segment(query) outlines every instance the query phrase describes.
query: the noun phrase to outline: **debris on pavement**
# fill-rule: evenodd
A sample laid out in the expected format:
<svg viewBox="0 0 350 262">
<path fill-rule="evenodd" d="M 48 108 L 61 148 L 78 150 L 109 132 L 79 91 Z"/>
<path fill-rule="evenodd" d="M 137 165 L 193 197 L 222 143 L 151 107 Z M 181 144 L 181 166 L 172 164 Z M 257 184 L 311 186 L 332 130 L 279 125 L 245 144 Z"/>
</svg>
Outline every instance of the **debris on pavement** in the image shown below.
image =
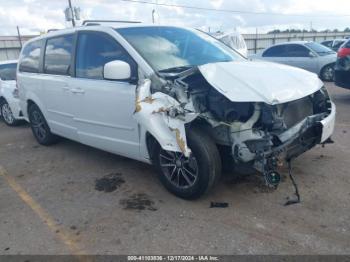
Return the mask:
<svg viewBox="0 0 350 262">
<path fill-rule="evenodd" d="M 230 205 L 228 203 L 224 202 L 211 202 L 210 207 L 211 208 L 226 208 Z"/>
</svg>

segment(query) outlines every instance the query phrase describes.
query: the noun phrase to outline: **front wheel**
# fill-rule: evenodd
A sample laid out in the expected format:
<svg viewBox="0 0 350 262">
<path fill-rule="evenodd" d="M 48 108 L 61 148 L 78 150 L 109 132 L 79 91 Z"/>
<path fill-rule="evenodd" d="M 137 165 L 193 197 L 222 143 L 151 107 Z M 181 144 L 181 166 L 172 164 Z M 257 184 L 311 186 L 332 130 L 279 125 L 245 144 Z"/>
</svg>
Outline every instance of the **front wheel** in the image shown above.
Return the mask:
<svg viewBox="0 0 350 262">
<path fill-rule="evenodd" d="M 157 143 L 153 156 L 153 161 L 158 171 L 160 180 L 165 187 L 172 193 L 181 198 L 188 199 L 194 199 L 198 198 L 210 190 L 221 175 L 221 159 L 216 145 L 210 137 L 204 132 L 197 128 L 188 130 L 187 135 L 187 139 L 188 145 L 192 152 L 190 157 L 185 157 L 182 153 L 163 150 Z"/>
<path fill-rule="evenodd" d="M 6 100 L 1 100 L 0 102 L 0 106 L 1 114 L 3 121 L 9 126 L 14 126 L 18 125 L 19 121 L 15 119 L 15 118 L 10 107 L 10 106 Z"/>
<path fill-rule="evenodd" d="M 323 68 L 321 72 L 321 78 L 323 81 L 330 82 L 334 81 L 334 74 L 335 76 L 334 68 L 334 64 L 330 64 L 332 65 L 328 65 Z"/>
</svg>

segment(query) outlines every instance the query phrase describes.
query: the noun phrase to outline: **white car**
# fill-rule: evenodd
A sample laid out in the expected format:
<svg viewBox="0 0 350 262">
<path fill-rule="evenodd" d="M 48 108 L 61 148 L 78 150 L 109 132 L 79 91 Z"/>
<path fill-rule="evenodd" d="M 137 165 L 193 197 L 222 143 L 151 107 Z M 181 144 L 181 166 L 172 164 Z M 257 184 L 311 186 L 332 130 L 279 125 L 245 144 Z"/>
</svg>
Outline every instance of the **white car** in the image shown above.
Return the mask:
<svg viewBox="0 0 350 262">
<path fill-rule="evenodd" d="M 311 72 L 316 73 L 322 80 L 327 81 L 333 81 L 334 77 L 334 68 L 337 57 L 337 53 L 327 47 L 315 42 L 301 41 L 293 41 L 295 42 L 280 43 L 265 49 L 265 50 L 254 56 L 252 56 L 253 59 L 257 59 L 266 60 L 272 62 L 280 63 L 304 69 Z"/>
<path fill-rule="evenodd" d="M 155 165 L 161 181 L 168 190 L 180 197 L 188 199 L 198 198 L 212 187 L 220 176 L 222 165 L 248 166 L 261 172 L 270 186 L 278 183 L 277 163 L 283 160 L 291 160 L 320 143 L 327 143 L 334 129 L 335 108 L 323 84 L 316 75 L 303 70 L 272 63 L 248 61 L 213 37 L 199 31 L 180 27 L 136 25 L 125 24 L 118 27 L 92 25 L 57 31 L 28 41 L 23 48 L 20 57 L 17 76 L 22 112 L 30 123 L 34 136 L 40 144 L 49 145 L 57 141 L 57 135 L 110 152 Z"/>
<path fill-rule="evenodd" d="M 16 86 L 16 73 L 17 61 L 10 60 L 8 61 L 4 61 L 0 62 L 0 115 L 3 120 L 6 124 L 10 126 L 14 126 L 18 124 L 23 118 L 22 112 L 21 112 L 19 104 L 18 90 Z"/>
<path fill-rule="evenodd" d="M 343 44 L 348 40 L 346 39 L 334 39 L 332 40 L 328 40 L 321 42 L 321 44 L 331 49 L 336 52 L 338 52 L 338 51 Z"/>
</svg>

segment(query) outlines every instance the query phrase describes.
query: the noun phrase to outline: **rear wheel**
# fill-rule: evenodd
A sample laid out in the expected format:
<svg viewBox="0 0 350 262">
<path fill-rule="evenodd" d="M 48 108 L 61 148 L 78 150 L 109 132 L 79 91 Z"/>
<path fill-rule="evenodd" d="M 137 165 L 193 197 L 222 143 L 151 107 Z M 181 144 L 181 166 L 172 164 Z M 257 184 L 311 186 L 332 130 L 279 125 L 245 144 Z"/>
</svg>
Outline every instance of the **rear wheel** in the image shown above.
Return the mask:
<svg viewBox="0 0 350 262">
<path fill-rule="evenodd" d="M 38 142 L 39 143 L 43 145 L 49 145 L 53 144 L 57 142 L 58 138 L 56 135 L 52 134 L 46 120 L 45 119 L 42 113 L 37 105 L 33 104 L 29 106 L 28 113 L 31 128 L 34 136 Z"/>
<path fill-rule="evenodd" d="M 196 199 L 210 190 L 221 175 L 221 162 L 219 153 L 216 145 L 208 135 L 198 128 L 188 130 L 187 135 L 187 139 L 188 145 L 192 152 L 190 157 L 185 157 L 184 154 L 177 152 L 167 151 L 163 149 L 157 143 L 153 156 L 154 163 L 158 171 L 160 180 L 167 189 L 178 197 L 186 199 Z"/>
<path fill-rule="evenodd" d="M 334 81 L 334 64 L 330 64 L 332 65 L 327 65 L 322 69 L 321 74 L 321 78 L 324 82 L 325 81 L 329 82 Z"/>
<path fill-rule="evenodd" d="M 3 121 L 9 126 L 14 126 L 18 125 L 19 121 L 15 119 L 15 118 L 9 105 L 7 101 L 3 99 L 0 102 L 0 106 L 1 114 Z"/>
</svg>

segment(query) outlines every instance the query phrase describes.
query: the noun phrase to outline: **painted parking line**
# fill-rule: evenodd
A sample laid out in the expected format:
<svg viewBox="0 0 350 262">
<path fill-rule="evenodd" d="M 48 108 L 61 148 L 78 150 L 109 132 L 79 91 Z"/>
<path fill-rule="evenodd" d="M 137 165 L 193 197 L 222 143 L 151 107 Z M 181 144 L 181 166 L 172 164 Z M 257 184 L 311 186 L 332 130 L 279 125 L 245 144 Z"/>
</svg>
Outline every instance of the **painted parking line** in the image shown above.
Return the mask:
<svg viewBox="0 0 350 262">
<path fill-rule="evenodd" d="M 77 255 L 79 260 L 86 261 L 86 258 L 82 257 L 78 257 L 82 255 L 86 255 L 86 252 L 81 249 L 74 241 L 70 233 L 67 232 L 62 226 L 58 225 L 50 214 L 46 210 L 41 207 L 39 203 L 34 200 L 23 188 L 22 186 L 18 184 L 14 178 L 8 175 L 5 169 L 0 165 L 0 177 L 3 177 L 10 187 L 13 189 L 26 205 L 30 207 L 34 212 L 42 221 L 61 241 L 71 252 L 72 255 Z"/>
</svg>

